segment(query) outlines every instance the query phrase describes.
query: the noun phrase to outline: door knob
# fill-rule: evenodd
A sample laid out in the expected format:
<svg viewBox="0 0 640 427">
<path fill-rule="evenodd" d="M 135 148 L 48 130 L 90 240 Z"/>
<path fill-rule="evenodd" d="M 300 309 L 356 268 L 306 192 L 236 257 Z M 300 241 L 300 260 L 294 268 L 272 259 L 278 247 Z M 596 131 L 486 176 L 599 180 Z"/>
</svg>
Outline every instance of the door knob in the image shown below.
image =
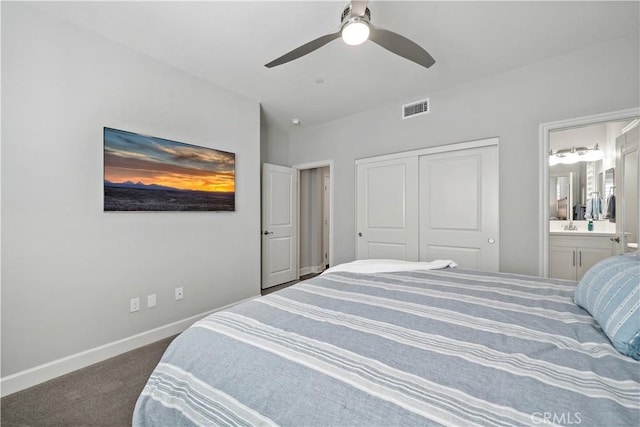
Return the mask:
<svg viewBox="0 0 640 427">
<path fill-rule="evenodd" d="M 273 232 L 266 231 L 265 230 L 263 234 L 266 235 L 273 234 Z"/>
<path fill-rule="evenodd" d="M 489 238 L 488 241 L 489 244 L 493 244 L 495 243 L 495 239 L 493 238 Z"/>
<path fill-rule="evenodd" d="M 361 232 L 359 232 L 358 235 L 360 237 L 362 237 L 363 236 Z"/>
</svg>

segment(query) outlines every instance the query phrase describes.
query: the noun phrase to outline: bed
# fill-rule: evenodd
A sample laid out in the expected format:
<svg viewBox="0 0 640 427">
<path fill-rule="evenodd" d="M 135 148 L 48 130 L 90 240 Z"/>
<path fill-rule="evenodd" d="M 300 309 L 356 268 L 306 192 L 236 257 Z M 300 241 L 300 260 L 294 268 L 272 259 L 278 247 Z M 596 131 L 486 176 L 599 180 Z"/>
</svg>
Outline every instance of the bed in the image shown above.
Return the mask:
<svg viewBox="0 0 640 427">
<path fill-rule="evenodd" d="M 165 426 L 220 425 L 347 426 L 518 425 L 640 426 L 640 363 L 614 346 L 612 341 L 632 355 L 640 341 L 637 306 L 640 265 L 637 258 L 612 257 L 630 263 L 623 284 L 616 283 L 615 289 L 630 289 L 623 302 L 636 308 L 623 316 L 627 335 L 635 326 L 636 336 L 610 338 L 607 323 L 576 304 L 579 285 L 585 299 L 597 300 L 595 304 L 581 303 L 594 311 L 603 298 L 598 292 L 620 278 L 619 266 L 605 274 L 594 267 L 587 284 L 504 273 L 491 273 L 455 268 L 452 262 L 418 264 L 367 261 L 336 267 L 314 278 L 213 314 L 194 324 L 172 342 L 140 395 L 133 416 L 133 426 Z"/>
</svg>

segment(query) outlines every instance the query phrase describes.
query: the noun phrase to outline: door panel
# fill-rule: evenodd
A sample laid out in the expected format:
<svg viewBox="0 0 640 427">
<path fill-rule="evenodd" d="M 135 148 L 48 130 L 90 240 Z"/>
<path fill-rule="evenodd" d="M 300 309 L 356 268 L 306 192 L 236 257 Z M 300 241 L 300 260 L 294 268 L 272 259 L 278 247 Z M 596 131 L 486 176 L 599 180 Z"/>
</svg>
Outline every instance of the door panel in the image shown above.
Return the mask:
<svg viewBox="0 0 640 427">
<path fill-rule="evenodd" d="M 293 169 L 264 163 L 263 168 L 262 236 L 262 288 L 266 288 L 297 279 L 298 275 L 297 260 L 297 171 Z"/>
<path fill-rule="evenodd" d="M 478 230 L 480 221 L 481 198 L 479 185 L 474 185 L 481 180 L 481 168 L 482 160 L 479 154 L 466 157 L 451 157 L 437 158 L 425 157 L 421 160 L 427 176 L 421 175 L 421 181 L 429 184 L 426 193 L 429 213 L 426 217 L 431 229 L 448 230 Z"/>
<path fill-rule="evenodd" d="M 357 204 L 356 208 L 357 226 L 356 259 L 397 259 L 418 261 L 418 206 L 417 197 L 418 175 L 418 157 L 411 157 L 357 165 Z"/>
<path fill-rule="evenodd" d="M 398 244 L 379 242 L 367 242 L 366 251 L 368 256 L 367 259 L 385 259 L 406 260 L 408 259 L 407 248 L 407 244 Z"/>
<path fill-rule="evenodd" d="M 271 274 L 276 274 L 285 273 L 291 270 L 293 266 L 291 262 L 292 256 L 292 238 L 287 236 L 285 237 L 272 237 L 267 239 L 270 255 L 269 270 Z"/>
<path fill-rule="evenodd" d="M 499 271 L 499 249 L 498 150 L 496 145 L 485 147 L 420 156 L 420 261 L 430 261 L 436 259 L 452 259 L 462 267 L 493 271 Z"/>
<path fill-rule="evenodd" d="M 575 280 L 580 280 L 589 269 L 601 260 L 611 256 L 613 252 L 609 249 L 593 248 L 579 248 L 577 255 L 577 264 L 576 275 Z"/>
<path fill-rule="evenodd" d="M 576 276 L 576 252 L 575 248 L 570 248 L 561 246 L 557 247 L 551 246 L 549 249 L 549 277 L 568 280 L 575 280 Z"/>
<path fill-rule="evenodd" d="M 272 226 L 292 226 L 294 213 L 290 203 L 292 190 L 293 177 L 291 171 L 279 171 L 273 170 L 269 172 L 269 188 L 271 195 L 269 206 L 269 211 L 271 220 L 270 222 Z"/>
<path fill-rule="evenodd" d="M 366 219 L 369 227 L 373 229 L 398 229 L 402 230 L 406 225 L 405 211 L 406 187 L 406 164 L 396 164 L 394 165 L 374 166 L 367 169 L 366 173 L 367 191 L 367 200 Z"/>
</svg>

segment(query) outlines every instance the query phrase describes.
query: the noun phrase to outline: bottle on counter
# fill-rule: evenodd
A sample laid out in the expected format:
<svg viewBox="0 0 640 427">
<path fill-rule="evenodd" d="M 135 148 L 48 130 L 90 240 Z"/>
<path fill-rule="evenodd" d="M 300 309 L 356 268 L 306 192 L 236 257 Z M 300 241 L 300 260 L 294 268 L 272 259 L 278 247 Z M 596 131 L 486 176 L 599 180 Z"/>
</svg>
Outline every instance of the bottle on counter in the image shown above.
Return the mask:
<svg viewBox="0 0 640 427">
<path fill-rule="evenodd" d="M 588 231 L 593 231 L 594 223 L 593 225 L 593 221 L 591 218 L 588 223 Z"/>
</svg>

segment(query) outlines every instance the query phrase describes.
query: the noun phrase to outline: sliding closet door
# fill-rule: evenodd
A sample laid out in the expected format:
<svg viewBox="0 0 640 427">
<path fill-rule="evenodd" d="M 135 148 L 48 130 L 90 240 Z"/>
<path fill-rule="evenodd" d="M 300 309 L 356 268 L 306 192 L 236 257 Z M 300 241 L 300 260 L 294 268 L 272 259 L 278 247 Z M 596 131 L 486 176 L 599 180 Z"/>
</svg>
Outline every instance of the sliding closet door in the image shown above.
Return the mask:
<svg viewBox="0 0 640 427">
<path fill-rule="evenodd" d="M 498 240 L 499 218 L 498 148 L 496 144 L 491 146 L 420 156 L 420 260 L 451 259 L 457 262 L 460 267 L 492 271 L 499 271 L 499 249 Z"/>
<path fill-rule="evenodd" d="M 418 261 L 418 157 L 413 157 L 357 164 L 356 169 L 357 175 L 356 236 L 356 259 L 393 259 Z"/>
</svg>

